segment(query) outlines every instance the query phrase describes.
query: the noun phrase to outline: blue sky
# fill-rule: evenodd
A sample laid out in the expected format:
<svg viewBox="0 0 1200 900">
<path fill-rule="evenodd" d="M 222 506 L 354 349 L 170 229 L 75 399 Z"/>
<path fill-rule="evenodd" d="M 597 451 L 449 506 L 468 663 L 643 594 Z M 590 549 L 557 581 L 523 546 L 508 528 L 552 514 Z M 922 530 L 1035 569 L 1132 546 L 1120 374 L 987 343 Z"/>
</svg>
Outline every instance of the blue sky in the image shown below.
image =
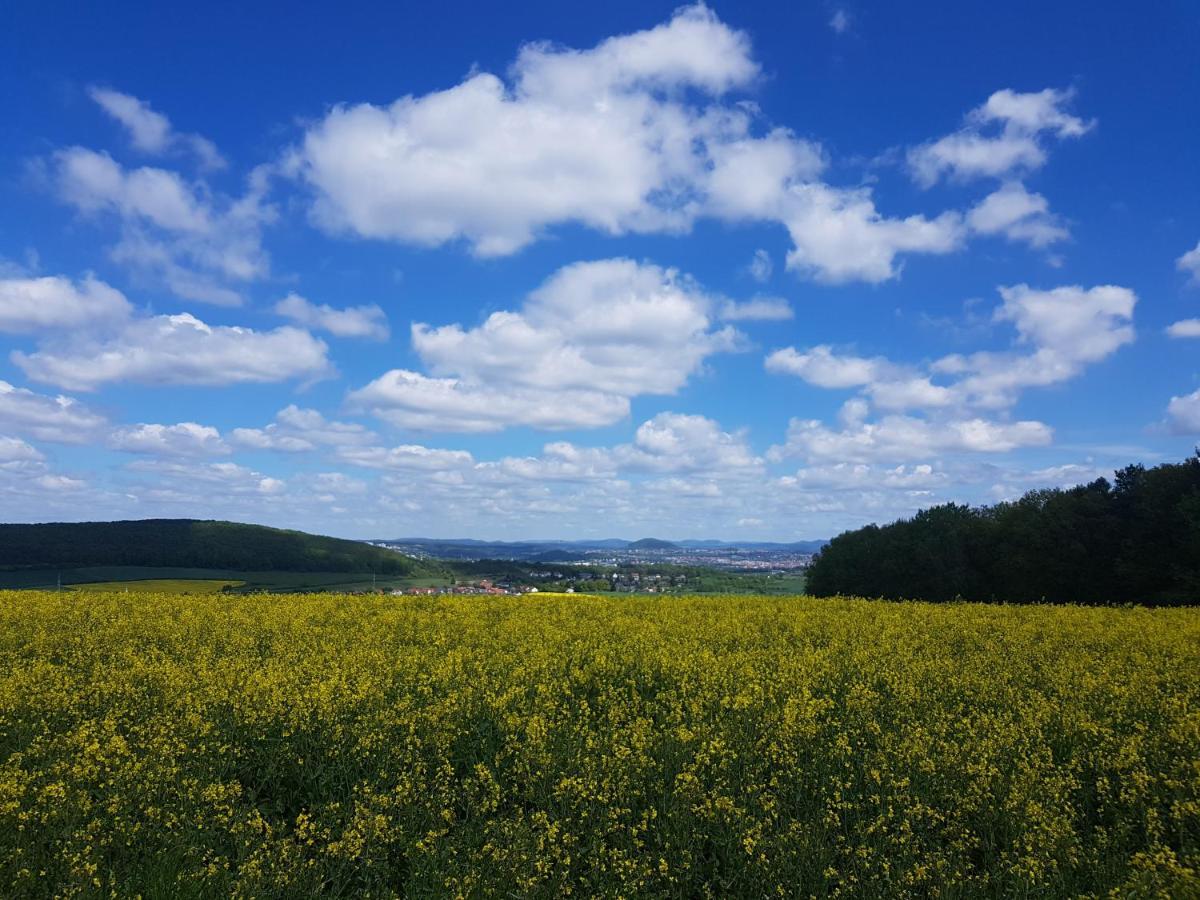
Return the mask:
<svg viewBox="0 0 1200 900">
<path fill-rule="evenodd" d="M 14 3 L 0 11 L 0 78 L 0 520 L 23 521 L 190 516 L 228 518 L 352 536 L 816 538 L 948 500 L 982 503 L 1093 479 L 1127 463 L 1178 460 L 1195 449 L 1200 426 L 1200 168 L 1196 163 L 1200 14 L 1194 3 L 1159 2 L 1135 13 L 1116 4 L 601 4 L 278 5 Z"/>
</svg>

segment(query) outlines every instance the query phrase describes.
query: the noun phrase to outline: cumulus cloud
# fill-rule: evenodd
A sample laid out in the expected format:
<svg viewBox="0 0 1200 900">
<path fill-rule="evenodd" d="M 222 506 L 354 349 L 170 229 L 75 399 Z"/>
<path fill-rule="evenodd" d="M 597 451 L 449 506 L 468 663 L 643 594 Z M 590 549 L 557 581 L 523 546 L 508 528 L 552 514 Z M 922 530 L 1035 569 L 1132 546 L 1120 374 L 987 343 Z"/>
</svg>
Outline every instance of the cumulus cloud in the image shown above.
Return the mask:
<svg viewBox="0 0 1200 900">
<path fill-rule="evenodd" d="M 424 431 L 494 432 L 517 424 L 544 430 L 599 427 L 617 422 L 629 414 L 629 398 L 595 391 L 575 390 L 548 391 L 517 387 L 496 388 L 457 378 L 433 378 L 406 370 L 391 370 L 350 395 L 348 402 L 351 408 L 366 412 L 397 426 Z"/>
<path fill-rule="evenodd" d="M 229 449 L 216 428 L 192 422 L 183 422 L 172 425 L 145 423 L 116 429 L 110 436 L 109 443 L 115 449 L 133 453 L 167 456 L 204 456 L 229 453 Z"/>
<path fill-rule="evenodd" d="M 723 431 L 717 422 L 704 416 L 669 413 L 660 414 L 640 425 L 636 432 L 632 445 L 619 446 L 614 452 L 614 458 L 621 467 L 661 472 L 706 471 L 715 474 L 758 467 L 762 462 L 750 449 L 744 433 L 731 433 Z"/>
<path fill-rule="evenodd" d="M 232 462 L 222 462 L 201 464 L 160 459 L 149 459 L 132 462 L 126 467 L 130 472 L 152 474 L 159 479 L 154 490 L 157 494 L 157 499 L 166 499 L 173 486 L 182 486 L 209 491 L 216 489 L 235 495 L 252 495 L 258 497 L 269 497 L 282 494 L 288 485 L 285 480 L 273 477 Z M 192 499 L 185 495 L 182 499 L 186 501 Z"/>
<path fill-rule="evenodd" d="M 1025 242 L 1037 249 L 1069 238 L 1069 232 L 1049 210 L 1048 202 L 1042 195 L 1028 192 L 1022 183 L 1013 181 L 1006 183 L 970 210 L 967 216 L 967 225 L 974 232 L 987 235 L 1002 235 L 1012 241 Z"/>
<path fill-rule="evenodd" d="M 132 320 L 115 335 L 104 337 L 81 332 L 44 343 L 34 353 L 13 352 L 12 361 L 32 379 L 71 390 L 91 391 L 106 383 L 127 382 L 160 385 L 218 385 L 278 382 L 297 378 L 314 379 L 329 372 L 326 344 L 303 330 L 289 326 L 262 332 L 235 326 L 210 326 L 188 313 Z"/>
<path fill-rule="evenodd" d="M 885 361 L 880 358 L 869 359 L 860 357 L 836 355 L 829 345 L 820 345 L 803 352 L 791 347 L 780 349 L 769 355 L 765 362 L 766 369 L 774 373 L 795 375 L 816 386 L 827 388 L 846 388 L 867 385 L 876 378 Z"/>
<path fill-rule="evenodd" d="M 0 379 L 0 430 L 27 435 L 40 440 L 71 444 L 82 444 L 93 440 L 108 425 L 104 417 L 90 410 L 76 400 L 62 395 L 52 397 L 14 386 Z"/>
<path fill-rule="evenodd" d="M 787 267 L 810 275 L 820 282 L 835 284 L 856 281 L 879 283 L 895 277 L 898 272 L 896 257 L 901 253 L 945 254 L 960 248 L 966 235 L 961 215 L 947 211 L 932 220 L 917 214 L 903 219 L 887 218 L 879 213 L 867 189 L 839 189 L 818 183 L 794 185 L 784 197 L 779 214 L 795 245 L 787 256 Z"/>
<path fill-rule="evenodd" d="M 368 468 L 391 470 L 442 470 L 458 468 L 473 464 L 473 458 L 469 452 L 460 450 L 449 450 L 429 448 L 421 445 L 401 445 L 392 448 L 374 447 L 343 447 L 338 450 L 339 458 L 349 463 Z"/>
<path fill-rule="evenodd" d="M 687 223 L 688 186 L 702 177 L 708 164 L 703 142 L 729 128 L 740 138 L 747 128 L 746 116 L 706 116 L 684 104 L 678 94 L 690 88 L 710 97 L 749 83 L 758 73 L 746 36 L 725 26 L 703 5 L 682 8 L 670 22 L 649 30 L 609 39 L 591 50 L 577 51 L 544 44 L 526 45 L 513 67 L 511 84 L 488 73 L 476 73 L 455 88 L 419 97 L 404 97 L 384 109 L 368 104 L 336 108 L 306 133 L 297 161 L 300 173 L 316 192 L 315 216 L 326 228 L 434 246 L 461 237 L 480 255 L 503 255 L 519 249 L 547 225 L 575 220 L 609 232 L 679 227 Z"/>
<path fill-rule="evenodd" d="M 1167 328 L 1167 333 L 1170 337 L 1177 338 L 1189 338 L 1200 337 L 1200 318 L 1182 320 L 1174 323 Z"/>
<path fill-rule="evenodd" d="M 1061 383 L 1079 375 L 1087 365 L 1101 361 L 1135 338 L 1132 319 L 1136 296 L 1130 289 L 1116 286 L 1068 286 L 1039 291 L 1023 284 L 999 289 L 1003 302 L 993 313 L 993 321 L 1013 323 L 1018 335 L 1009 352 L 980 352 L 968 355 L 954 354 L 935 361 L 924 368 L 896 364 L 884 358 L 839 354 L 826 344 L 801 351 L 787 346 L 768 355 L 764 364 L 768 371 L 796 376 L 815 386 L 834 389 L 858 388 L 881 410 L 997 409 L 1012 406 L 1023 389 Z"/>
<path fill-rule="evenodd" d="M 1023 447 L 1042 446 L 1051 443 L 1052 431 L 1046 424 L 1035 421 L 1000 422 L 981 418 L 935 421 L 908 416 L 889 415 L 876 422 L 846 422 L 841 429 L 831 429 L 818 420 L 793 419 L 790 424 L 785 445 L 771 449 L 773 458 L 800 456 L 811 461 L 842 461 L 868 463 L 926 459 L 939 454 L 965 452 L 1001 453 Z"/>
<path fill-rule="evenodd" d="M 24 334 L 51 330 L 101 326 L 126 319 L 132 312 L 132 306 L 120 292 L 88 274 L 79 284 L 60 276 L 33 278 L 0 278 L 0 332 Z"/>
<path fill-rule="evenodd" d="M 1173 433 L 1195 435 L 1200 433 L 1200 389 L 1190 394 L 1172 397 L 1168 405 L 1167 414 L 1170 427 Z"/>
<path fill-rule="evenodd" d="M 273 450 L 287 452 L 306 452 L 322 447 L 333 447 L 358 446 L 372 442 L 376 436 L 361 424 L 327 420 L 318 410 L 300 408 L 293 404 L 276 413 L 275 421 L 263 428 L 235 428 L 230 433 L 230 441 L 247 449 Z"/>
<path fill-rule="evenodd" d="M 910 491 L 924 491 L 945 486 L 950 480 L 947 473 L 929 464 L 901 465 L 890 467 L 852 462 L 840 462 L 830 464 L 811 466 L 800 469 L 793 475 L 782 478 L 785 484 L 816 490 L 875 490 L 881 488 Z"/>
<path fill-rule="evenodd" d="M 1178 270 L 1187 274 L 1193 283 L 1200 284 L 1200 242 L 1198 242 L 1196 247 L 1180 256 L 1176 261 L 1176 266 Z"/>
<path fill-rule="evenodd" d="M 1099 362 L 1134 340 L 1133 312 L 1137 299 L 1133 291 L 1123 287 L 1107 285 L 1085 289 L 1078 285 L 1038 291 L 1023 284 L 999 289 L 1004 302 L 995 312 L 994 320 L 1012 322 L 1018 333 L 1018 346 L 1032 347 L 1032 353 L 976 353 L 966 357 L 954 355 L 938 361 L 934 370 L 963 376 L 955 386 L 968 403 L 993 408 L 1011 405 L 1020 389 L 1056 384 L 1074 378 L 1089 364 Z"/>
<path fill-rule="evenodd" d="M 766 357 L 767 370 L 793 375 L 822 388 L 859 390 L 860 394 L 844 403 L 838 427 L 830 427 L 817 420 L 793 419 L 786 443 L 771 450 L 773 460 L 796 454 L 812 462 L 839 461 L 863 464 L 926 459 L 944 453 L 1002 452 L 1050 443 L 1052 432 L 1043 422 L 994 420 L 978 413 L 1011 407 L 1023 389 L 1064 382 L 1133 340 L 1132 313 L 1137 299 L 1131 290 L 1115 286 L 1083 287 L 1071 286 L 1042 291 L 1019 285 L 999 288 L 1004 303 L 995 310 L 994 321 L 1012 323 L 1018 333 L 1011 351 L 947 356 L 923 368 L 896 364 L 884 358 L 839 354 L 826 344 L 802 351 L 786 347 Z M 871 422 L 872 408 L 888 413 Z M 922 416 L 897 414 L 905 410 L 922 411 Z"/>
<path fill-rule="evenodd" d="M 186 150 L 192 152 L 204 168 L 215 169 L 224 167 L 225 162 L 212 142 L 201 136 L 193 134 L 181 134 L 174 131 L 167 117 L 151 108 L 149 104 L 135 97 L 107 88 L 92 86 L 88 90 L 89 95 L 104 111 L 127 129 L 131 142 L 136 149 L 149 154 L 160 155 L 175 150 Z"/>
<path fill-rule="evenodd" d="M 730 328 L 714 329 L 717 302 L 676 271 L 622 259 L 566 265 L 529 296 L 519 312 L 495 312 L 478 327 L 413 325 L 412 345 L 432 375 L 394 369 L 349 396 L 349 405 L 404 427 L 452 431 L 491 431 L 515 424 L 547 429 L 608 425 L 628 415 L 630 397 L 646 394 L 671 394 L 679 390 L 711 354 L 736 348 L 739 335 Z"/>
<path fill-rule="evenodd" d="M 398 473 L 412 472 L 431 473 L 438 483 L 460 489 L 518 482 L 551 483 L 596 481 L 607 485 L 619 483 L 623 475 L 676 475 L 701 477 L 706 485 L 750 474 L 761 475 L 762 461 L 749 446 L 745 433 L 724 431 L 717 422 L 702 416 L 663 412 L 639 425 L 631 442 L 608 447 L 584 447 L 565 441 L 547 443 L 539 456 L 510 456 L 491 461 L 476 461 L 468 451 L 409 444 L 388 448 L 378 446 L 338 448 L 340 460 L 360 467 Z"/>
<path fill-rule="evenodd" d="M 908 154 L 909 169 L 918 184 L 929 188 L 943 176 L 961 180 L 977 177 L 1005 177 L 1013 173 L 1037 169 L 1046 162 L 1045 137 L 1050 136 L 1060 139 L 1080 137 L 1095 125 L 1065 111 L 1073 96 L 1073 91 L 1048 89 L 1037 92 L 1021 93 L 1006 89 L 993 93 L 983 105 L 971 111 L 961 129 L 937 140 L 911 149 Z"/>
<path fill-rule="evenodd" d="M 274 312 L 313 330 L 325 331 L 337 337 L 359 337 L 385 341 L 390 334 L 386 313 L 377 305 L 364 305 L 339 309 L 323 304 L 315 304 L 293 292 L 275 304 Z"/>
<path fill-rule="evenodd" d="M 127 170 L 107 154 L 76 146 L 56 152 L 52 160 L 52 180 L 60 198 L 86 216 L 111 216 L 120 224 L 120 238 L 111 250 L 112 259 L 158 277 L 173 293 L 184 299 L 230 306 L 242 303 L 237 285 L 264 277 L 270 271 L 267 256 L 261 245 L 261 227 L 275 217 L 274 209 L 265 203 L 266 176 L 261 169 L 252 174 L 245 196 L 233 200 L 213 193 L 203 181 L 189 182 L 175 172 L 150 166 Z"/>
<path fill-rule="evenodd" d="M 685 231 L 701 216 L 735 221 L 773 221 L 785 225 L 796 245 L 788 257 L 788 268 L 827 282 L 882 281 L 897 275 L 896 256 L 905 253 L 948 253 L 961 245 L 965 232 L 958 214 L 889 218 L 878 211 L 868 190 L 830 187 L 818 180 L 827 163 L 822 148 L 784 128 L 759 126 L 757 109 L 725 100 L 726 92 L 751 86 L 759 71 L 746 36 L 722 23 L 707 6 L 681 8 L 669 22 L 648 30 L 611 38 L 586 51 L 539 44 L 522 49 L 507 81 L 479 72 L 449 90 L 398 99 L 389 106 L 338 106 L 307 131 L 287 166 L 314 191 L 313 218 L 327 230 L 427 246 L 462 240 L 480 257 L 513 254 L 552 226 L 576 222 L 610 234 Z M 755 278 L 768 278 L 770 259 L 760 252 L 754 264 Z"/>
</svg>

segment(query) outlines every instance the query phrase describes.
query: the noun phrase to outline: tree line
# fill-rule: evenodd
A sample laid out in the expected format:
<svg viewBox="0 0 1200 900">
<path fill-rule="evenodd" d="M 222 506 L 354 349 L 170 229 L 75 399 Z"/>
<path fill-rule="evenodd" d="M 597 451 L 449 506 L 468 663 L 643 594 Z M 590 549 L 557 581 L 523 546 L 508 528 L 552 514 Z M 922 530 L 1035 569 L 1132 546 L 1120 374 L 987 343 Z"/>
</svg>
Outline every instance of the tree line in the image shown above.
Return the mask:
<svg viewBox="0 0 1200 900">
<path fill-rule="evenodd" d="M 1116 604 L 1180 605 L 1200 603 L 1200 451 L 1182 462 L 1149 468 L 1134 464 L 1116 472 L 1113 481 L 1103 478 L 1073 488 L 1032 490 L 1017 500 L 979 508 L 951 503 L 923 510 L 913 517 L 883 526 L 871 525 L 838 535 L 816 556 L 807 574 L 807 592 L 817 596 L 848 595 L 899 599 Z"/>
<path fill-rule="evenodd" d="M 71 568 L 89 566 L 193 567 L 243 571 L 273 571 L 375 573 L 383 575 L 422 574 L 429 567 L 395 552 L 363 543 L 262 526 L 226 522 L 176 519 L 99 522 L 0 525 L 0 568 Z"/>
</svg>

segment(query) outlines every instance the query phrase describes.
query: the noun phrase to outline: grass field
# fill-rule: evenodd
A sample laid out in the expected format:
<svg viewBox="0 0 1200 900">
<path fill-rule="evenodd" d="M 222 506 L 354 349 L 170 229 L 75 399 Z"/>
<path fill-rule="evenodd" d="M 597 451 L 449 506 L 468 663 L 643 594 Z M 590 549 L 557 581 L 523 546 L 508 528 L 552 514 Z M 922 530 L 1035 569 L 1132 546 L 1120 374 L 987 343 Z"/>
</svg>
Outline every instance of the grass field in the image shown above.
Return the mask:
<svg viewBox="0 0 1200 900">
<path fill-rule="evenodd" d="M 286 897 L 349 896 L 901 897 L 1200 896 L 1200 610 L 900 604 L 797 598 L 195 596 L 26 592 L 0 594 L 0 896 Z"/>
<path fill-rule="evenodd" d="M 267 571 L 256 572 L 195 568 L 119 566 L 100 566 L 57 570 L 53 569 L 0 570 L 0 589 L 54 589 L 61 582 L 63 587 L 94 588 L 99 585 L 111 585 L 113 590 L 137 589 L 133 584 L 157 581 L 224 581 L 235 583 L 241 592 L 352 591 L 370 589 L 373 584 L 381 589 L 414 587 L 446 583 L 444 578 L 419 576 L 411 577 L 380 576 L 374 579 L 370 573 Z"/>
<path fill-rule="evenodd" d="M 245 581 L 238 581 L 211 579 L 144 579 L 140 580 L 83 583 L 73 586 L 72 590 L 94 591 L 111 593 L 118 592 L 177 594 L 200 594 L 217 593 L 229 588 L 238 588 L 244 585 Z"/>
</svg>

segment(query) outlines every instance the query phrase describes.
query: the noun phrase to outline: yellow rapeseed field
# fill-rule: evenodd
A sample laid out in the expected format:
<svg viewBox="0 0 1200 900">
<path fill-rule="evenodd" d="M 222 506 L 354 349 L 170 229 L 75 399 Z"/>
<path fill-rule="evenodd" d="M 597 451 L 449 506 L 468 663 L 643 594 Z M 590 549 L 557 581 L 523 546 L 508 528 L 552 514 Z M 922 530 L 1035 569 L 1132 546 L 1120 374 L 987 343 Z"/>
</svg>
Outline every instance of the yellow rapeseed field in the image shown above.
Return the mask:
<svg viewBox="0 0 1200 900">
<path fill-rule="evenodd" d="M 1200 611 L 904 604 L 799 598 L 678 597 L 435 598 L 6 593 L 0 595 L 0 896 L 225 897 L 405 896 L 424 897 L 887 897 L 1200 896 Z"/>
</svg>

